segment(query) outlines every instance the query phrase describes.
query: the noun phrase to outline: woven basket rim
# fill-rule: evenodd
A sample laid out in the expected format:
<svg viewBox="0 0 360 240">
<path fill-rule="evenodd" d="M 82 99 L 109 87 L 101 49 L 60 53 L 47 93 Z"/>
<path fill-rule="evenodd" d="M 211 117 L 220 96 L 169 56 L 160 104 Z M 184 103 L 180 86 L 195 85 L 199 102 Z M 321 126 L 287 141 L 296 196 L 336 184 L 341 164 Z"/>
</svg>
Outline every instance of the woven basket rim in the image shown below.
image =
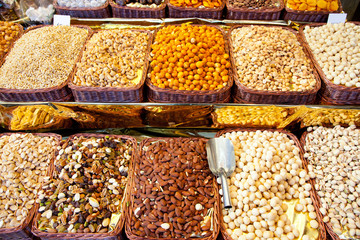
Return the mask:
<svg viewBox="0 0 360 240">
<path fill-rule="evenodd" d="M 58 5 L 58 0 L 53 0 L 53 5 L 56 10 L 61 9 L 59 10 L 74 11 L 92 11 L 101 10 L 107 8 L 109 5 L 109 0 L 106 0 L 105 4 L 97 7 L 88 7 L 76 8 L 66 7 Z"/>
<path fill-rule="evenodd" d="M 257 24 L 250 24 L 252 25 L 244 24 L 240 24 L 238 25 L 233 25 L 228 32 L 229 46 L 231 55 L 230 56 L 232 63 L 234 79 L 236 86 L 242 89 L 242 90 L 251 94 L 259 94 L 271 96 L 275 95 L 279 96 L 284 95 L 294 95 L 298 96 L 315 94 L 320 90 L 321 86 L 321 81 L 319 76 L 311 60 L 311 58 L 306 50 L 302 41 L 298 34 L 295 30 L 290 28 L 286 26 L 273 25 Z M 233 44 L 231 37 L 232 32 L 236 29 L 239 28 L 251 26 L 256 26 L 274 27 L 281 28 L 289 31 L 293 33 L 297 39 L 303 51 L 306 56 L 310 61 L 309 66 L 313 73 L 316 83 L 315 87 L 313 89 L 304 91 L 273 91 L 257 90 L 249 88 L 245 86 L 240 82 L 237 70 L 236 71 L 236 66 L 234 57 Z"/>
<path fill-rule="evenodd" d="M 213 219 L 214 227 L 211 235 L 207 237 L 202 237 L 197 239 L 208 240 L 215 240 L 217 237 L 220 231 L 219 225 L 221 208 L 220 210 L 221 202 L 219 192 L 219 188 L 215 176 L 213 179 L 214 196 L 215 200 L 214 205 Z M 138 152 L 139 156 L 136 162 L 136 165 L 140 164 L 141 158 L 142 158 L 143 148 L 146 144 L 156 141 L 164 141 L 172 139 L 179 140 L 186 140 L 197 141 L 201 139 L 207 140 L 206 138 L 200 137 L 154 137 L 152 138 L 148 138 L 141 141 L 139 145 Z M 134 199 L 131 195 L 130 206 L 128 209 L 128 216 L 126 220 L 125 226 L 125 230 L 127 237 L 131 240 L 158 240 L 159 238 L 140 237 L 132 233 L 131 222 L 132 222 L 133 206 L 133 201 Z M 163 240 L 185 240 L 185 238 L 173 238 L 170 237 L 166 238 L 160 238 Z M 132 190 L 135 186 L 135 178 L 133 176 L 131 187 Z M 136 167 L 134 167 L 134 171 L 133 173 L 135 177 L 135 175 Z"/>
<path fill-rule="evenodd" d="M 7 53 L 3 55 L 3 56 L 0 60 L 0 67 L 1 67 L 4 61 L 4 60 L 10 52 L 16 41 L 21 38 L 21 37 L 24 33 L 24 29 L 22 25 L 18 23 L 12 22 L 8 22 L 15 25 L 19 27 L 19 33 L 15 39 L 11 41 L 11 42 L 8 49 Z M 7 22 L 5 21 L 0 21 L 1 22 Z"/>
<path fill-rule="evenodd" d="M 164 10 L 166 8 L 168 1 L 169 0 L 164 0 L 159 6 L 154 8 L 146 7 L 137 7 L 125 6 L 121 6 L 112 0 L 108 0 L 111 7 L 116 8 L 127 10 L 137 10 L 155 12 L 155 11 Z"/>
<path fill-rule="evenodd" d="M 228 73 L 229 79 L 228 84 L 224 87 L 220 89 L 214 90 L 199 91 L 189 90 L 177 90 L 164 88 L 160 88 L 153 85 L 148 77 L 146 79 L 146 86 L 152 90 L 152 91 L 157 92 L 172 94 L 179 94 L 187 96 L 200 96 L 198 95 L 204 96 L 208 95 L 224 93 L 225 92 L 232 88 L 233 84 L 234 84 L 232 67 L 230 67 Z M 191 24 L 191 26 L 208 26 L 216 28 L 218 30 L 222 33 L 224 41 L 225 48 L 225 52 L 229 54 L 230 58 L 231 59 L 231 56 L 229 46 L 229 40 L 227 37 L 227 35 L 224 30 L 220 27 L 216 25 L 208 24 L 207 25 L 203 24 Z M 154 31 L 153 36 L 153 41 L 151 45 L 152 47 L 153 42 L 155 41 L 156 35 L 160 29 L 162 29 L 168 26 L 180 26 L 183 24 L 174 24 L 170 25 L 166 25 L 159 28 Z M 151 73 L 151 67 L 149 63 L 148 74 Z M 150 54 L 151 52 L 151 48 L 150 49 Z"/>
<path fill-rule="evenodd" d="M 39 206 L 39 204 L 35 202 L 33 206 L 30 210 L 27 216 L 20 226 L 9 228 L 0 228 L 0 238 L 2 234 L 11 234 L 17 232 L 22 231 L 30 224 L 34 217 L 36 213 Z M 14 134 L 19 134 L 23 135 L 27 134 L 31 134 L 35 136 L 46 137 L 54 137 L 57 142 L 57 146 L 59 146 L 62 138 L 62 136 L 58 134 L 52 133 L 34 133 L 16 132 L 12 133 L 10 132 L 0 133 L 0 137 L 5 136 L 10 136 Z M 54 164 L 55 156 L 55 151 L 53 151 L 53 153 L 49 163 L 46 176 L 51 176 L 55 168 Z M 36 197 L 34 200 L 38 199 Z"/>
<path fill-rule="evenodd" d="M 325 10 L 319 11 L 308 11 L 294 10 L 290 8 L 287 7 L 287 0 L 284 0 L 285 4 L 285 8 L 286 12 L 293 13 L 291 14 L 308 15 L 317 15 L 321 14 L 322 15 L 326 15 L 330 13 L 339 13 L 343 11 L 342 5 L 340 0 L 337 0 L 339 8 L 335 11 L 323 11 Z"/>
<path fill-rule="evenodd" d="M 67 86 L 70 80 L 71 75 L 75 68 L 77 62 L 78 62 L 79 58 L 82 54 L 82 50 L 81 49 L 75 61 L 73 68 L 65 81 L 57 86 L 52 87 L 48 88 L 34 89 L 16 89 L 0 88 L 0 93 L 8 93 L 8 94 L 12 93 L 19 94 L 31 94 L 48 92 L 56 90 L 59 90 Z M 71 25 L 71 27 L 83 28 L 87 30 L 88 32 L 87 36 L 84 43 L 85 44 L 87 40 L 91 37 L 92 33 L 92 29 L 88 26 L 84 25 Z M 24 33 L 24 35 L 30 31 L 36 29 L 46 27 L 53 27 L 50 25 L 40 25 L 36 26 L 32 26 L 26 29 Z M 0 63 L 0 67 L 2 66 L 6 59 L 4 57 Z"/>
<path fill-rule="evenodd" d="M 315 186 L 316 180 L 314 179 L 310 179 L 311 184 L 315 195 L 314 196 L 316 203 L 317 201 L 317 206 L 315 206 L 316 212 L 317 210 L 317 215 L 319 224 L 323 224 L 326 227 L 327 231 L 332 238 L 336 240 L 340 240 L 339 236 L 333 231 L 332 225 L 330 222 L 326 223 L 323 220 L 323 216 L 321 212 L 320 211 L 321 203 L 320 198 L 314 186 Z M 313 132 L 313 130 L 311 131 L 305 131 L 301 136 L 300 141 L 303 153 L 305 153 L 306 137 L 309 133 Z M 308 161 L 304 158 L 304 162 L 308 165 Z"/>
<path fill-rule="evenodd" d="M 331 82 L 326 76 L 315 57 L 307 41 L 304 33 L 304 29 L 306 26 L 313 27 L 317 27 L 328 24 L 326 23 L 313 23 L 309 24 L 301 25 L 299 31 L 300 36 L 309 55 L 312 62 L 321 78 L 324 82 L 324 83 L 332 88 L 337 90 L 340 91 L 360 91 L 360 87 L 348 87 L 340 85 L 337 85 Z M 347 23 L 353 23 L 356 25 L 360 25 L 360 22 L 356 21 L 350 21 Z"/>
<path fill-rule="evenodd" d="M 129 184 L 132 180 L 131 174 L 128 175 L 128 180 L 126 184 L 126 191 L 122 197 L 122 213 L 120 218 L 114 230 L 110 232 L 104 233 L 50 233 L 42 231 L 38 228 L 37 221 L 41 215 L 40 213 L 36 212 L 32 226 L 31 232 L 36 236 L 42 238 L 65 239 L 71 238 L 88 239 L 100 239 L 117 236 L 121 231 L 124 225 L 125 219 L 127 219 L 127 211 L 126 204 L 129 200 L 130 195 Z M 137 142 L 135 138 L 131 136 L 125 135 L 106 134 L 88 133 L 78 133 L 69 136 L 65 143 L 68 143 L 76 137 L 84 137 L 89 138 L 93 137 L 98 138 L 102 138 L 107 136 L 119 139 L 131 140 L 133 148 L 131 161 L 129 163 L 129 168 L 128 173 L 133 172 L 134 168 L 133 162 L 137 160 Z M 55 161 L 54 163 L 54 169 L 55 167 Z"/>
<path fill-rule="evenodd" d="M 203 8 L 185 7 L 180 7 L 172 5 L 169 0 L 168 1 L 167 6 L 173 10 L 180 11 L 189 11 L 206 12 L 213 12 L 222 11 L 225 7 L 226 0 L 222 0 L 222 2 L 220 6 L 215 8 Z"/>
<path fill-rule="evenodd" d="M 144 86 L 148 69 L 149 67 L 149 61 L 152 39 L 153 41 L 153 35 L 150 30 L 138 29 L 126 29 L 126 31 L 144 32 L 148 34 L 149 38 L 147 42 L 149 44 L 148 45 L 145 51 L 145 59 L 141 77 L 140 82 L 136 85 L 131 87 L 125 88 L 127 87 L 91 87 L 75 85 L 73 82 L 74 77 L 78 70 L 77 65 L 79 63 L 81 63 L 82 58 L 87 46 L 87 45 L 93 36 L 97 33 L 101 31 L 106 31 L 121 30 L 123 29 L 105 29 L 101 30 L 95 30 L 90 38 L 87 39 L 80 54 L 80 57 L 76 63 L 73 71 L 72 71 L 68 85 L 71 90 L 77 91 L 100 92 L 108 92 L 112 91 L 121 92 L 126 92 L 134 90 L 138 90 L 142 88 Z"/>
<path fill-rule="evenodd" d="M 275 7 L 269 8 L 265 7 L 260 9 L 253 9 L 246 7 L 241 7 L 239 8 L 231 6 L 231 5 L 229 0 L 225 0 L 226 2 L 226 6 L 229 11 L 237 12 L 254 13 L 260 13 L 258 14 L 267 13 L 271 13 L 281 11 L 285 8 L 284 0 L 278 0 L 279 4 L 280 3 L 279 7 Z"/>
<path fill-rule="evenodd" d="M 303 167 L 308 173 L 307 163 L 305 158 L 304 157 L 304 150 L 301 143 L 295 135 L 288 131 L 283 129 L 276 129 L 254 128 L 235 128 L 233 129 L 225 129 L 220 131 L 216 133 L 215 137 L 219 137 L 224 134 L 226 133 L 238 131 L 243 131 L 254 132 L 259 130 L 263 132 L 263 131 L 278 132 L 286 134 L 290 140 L 293 140 L 295 145 L 299 148 L 300 152 L 300 158 L 302 162 Z M 313 182 L 312 183 L 310 178 L 310 181 L 312 188 L 310 191 L 310 196 L 313 202 L 314 207 L 316 211 L 316 215 L 318 220 L 319 226 L 319 233 L 318 240 L 326 240 L 326 230 L 325 225 L 320 214 L 320 213 L 317 196 L 318 196 L 315 190 Z M 221 232 L 225 240 L 232 240 L 231 236 L 228 235 L 222 220 L 220 223 Z"/>
</svg>

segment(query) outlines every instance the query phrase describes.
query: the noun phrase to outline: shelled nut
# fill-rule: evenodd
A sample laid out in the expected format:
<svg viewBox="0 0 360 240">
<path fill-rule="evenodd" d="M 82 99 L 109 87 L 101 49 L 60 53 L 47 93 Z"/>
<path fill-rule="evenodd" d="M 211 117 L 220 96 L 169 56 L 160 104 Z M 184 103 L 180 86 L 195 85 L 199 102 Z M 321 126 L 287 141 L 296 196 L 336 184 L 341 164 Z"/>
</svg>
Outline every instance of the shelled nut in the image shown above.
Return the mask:
<svg viewBox="0 0 360 240">
<path fill-rule="evenodd" d="M 360 110 L 350 109 L 312 109 L 302 118 L 302 122 L 306 127 L 311 126 L 335 126 L 339 125 L 344 126 L 356 125 L 360 126 Z"/>
<path fill-rule="evenodd" d="M 230 0 L 229 2 L 231 7 L 238 8 L 259 9 L 263 9 L 276 8 L 280 6 L 280 1 L 278 0 L 259 0 L 255 1 L 249 0 Z"/>
<path fill-rule="evenodd" d="M 360 32 L 360 26 L 353 23 L 341 24 L 328 24 L 317 27 L 313 27 L 305 26 L 304 31 L 305 37 L 317 62 L 320 66 L 328 80 L 337 85 L 342 85 L 348 87 L 360 87 L 360 48 L 359 44 Z"/>
<path fill-rule="evenodd" d="M 236 167 L 235 171 L 228 180 L 231 200 L 233 207 L 229 210 L 223 210 L 223 220 L 227 234 L 233 239 L 249 239 L 264 238 L 293 239 L 299 237 L 299 231 L 287 214 L 288 206 L 288 201 L 297 201 L 293 210 L 296 214 L 309 212 L 309 216 L 311 220 L 309 224 L 311 228 L 318 228 L 318 224 L 315 211 L 310 194 L 312 187 L 310 183 L 308 183 L 309 177 L 306 171 L 302 167 L 302 161 L 300 157 L 300 150 L 290 138 L 283 132 L 259 131 L 236 131 L 223 134 L 222 136 L 231 140 L 234 145 L 236 162 Z"/>
<path fill-rule="evenodd" d="M 74 67 L 75 62 L 82 48 L 89 31 L 77 27 L 67 26 L 47 26 L 32 30 L 23 35 L 14 45 L 11 51 L 0 69 L 0 87 L 10 89 L 37 89 L 54 87 L 65 83 Z"/>
<path fill-rule="evenodd" d="M 75 8 L 92 8 L 99 7 L 105 5 L 106 1 L 106 0 L 67 0 L 57 0 L 57 4 L 62 7 Z"/>
<path fill-rule="evenodd" d="M 133 193 L 134 201 L 131 221 L 132 233 L 140 237 L 163 238 L 185 238 L 196 237 L 200 238 L 210 236 L 214 230 L 214 206 L 216 201 L 213 182 L 214 179 L 209 170 L 206 158 L 205 143 L 204 139 L 161 139 L 148 142 L 143 146 L 140 164 L 135 173 L 135 188 Z"/>
<path fill-rule="evenodd" d="M 77 70 L 73 82 L 77 85 L 81 86 L 100 87 L 132 87 L 137 85 L 141 79 L 145 65 L 146 57 L 146 51 L 148 46 L 149 34 L 145 32 L 130 30 L 104 30 L 94 34 L 86 45 L 86 47 L 81 60 L 77 65 Z"/>
<path fill-rule="evenodd" d="M 1 185 L 0 190 L 0 228 L 12 228 L 20 226 L 28 216 L 30 210 L 34 207 L 37 194 L 40 191 L 42 183 L 49 177 L 46 177 L 50 161 L 56 149 L 57 141 L 54 137 L 42 137 L 29 134 L 15 134 L 0 136 L 0 181 Z"/>
<path fill-rule="evenodd" d="M 246 87 L 257 90 L 274 91 L 307 91 L 313 89 L 317 83 L 310 64 L 310 60 L 306 55 L 299 42 L 295 34 L 288 30 L 278 27 L 252 26 L 233 29 L 231 34 L 236 70 L 238 74 L 239 80 Z"/>
<path fill-rule="evenodd" d="M 128 169 L 133 149 L 131 140 L 119 139 L 112 137 L 92 137 L 76 136 L 60 147 L 56 160 L 56 171 L 55 178 L 47 182 L 39 193 L 39 199 L 40 205 L 39 212 L 41 216 L 38 220 L 37 228 L 43 231 L 51 233 L 57 232 L 78 233 L 103 233 L 112 231 L 116 226 L 118 220 L 114 221 L 115 217 L 125 213 L 120 212 L 128 178 Z"/>
<path fill-rule="evenodd" d="M 13 23 L 4 21 L 1 21 L 0 24 L 0 59 L 2 59 L 9 50 L 11 45 L 16 39 L 19 36 L 20 32 L 20 27 L 17 25 Z"/>
<path fill-rule="evenodd" d="M 316 180 L 315 188 L 320 198 L 321 205 L 320 210 L 324 217 L 324 222 L 331 224 L 333 231 L 339 235 L 345 234 L 346 237 L 353 238 L 358 238 L 360 235 L 360 202 L 359 198 L 360 194 L 360 163 L 359 159 L 360 153 L 360 129 L 355 129 L 355 125 L 347 128 L 337 126 L 333 128 L 315 127 L 309 127 L 305 142 L 305 157 L 309 163 L 308 167 L 310 177 Z"/>
<path fill-rule="evenodd" d="M 229 84 L 229 73 L 230 67 L 229 56 L 225 50 L 225 41 L 222 32 L 214 27 L 208 26 L 184 25 L 178 26 L 167 26 L 159 30 L 156 35 L 155 40 L 152 46 L 151 74 L 150 75 L 151 83 L 157 87 L 178 90 L 190 90 L 201 91 L 221 89 Z"/>
</svg>

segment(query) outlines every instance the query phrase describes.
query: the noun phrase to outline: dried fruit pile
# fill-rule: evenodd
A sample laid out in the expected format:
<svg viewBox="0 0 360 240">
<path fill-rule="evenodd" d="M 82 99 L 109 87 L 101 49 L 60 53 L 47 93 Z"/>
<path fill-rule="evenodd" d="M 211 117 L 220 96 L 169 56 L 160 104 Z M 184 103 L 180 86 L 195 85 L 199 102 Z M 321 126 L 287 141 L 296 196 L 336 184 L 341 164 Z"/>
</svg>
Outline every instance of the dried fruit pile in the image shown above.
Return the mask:
<svg viewBox="0 0 360 240">
<path fill-rule="evenodd" d="M 62 146 L 57 155 L 56 164 L 57 177 L 47 182 L 39 194 L 40 204 L 39 212 L 41 213 L 37 228 L 43 231 L 53 233 L 57 232 L 80 233 L 103 233 L 111 231 L 115 228 L 117 221 L 111 222 L 112 216 L 118 214 L 121 207 L 124 194 L 128 179 L 128 169 L 133 149 L 131 141 L 119 138 L 109 137 L 90 137 L 76 136 Z"/>
<path fill-rule="evenodd" d="M 287 0 L 286 6 L 291 9 L 293 10 L 308 11 L 334 11 L 338 10 L 339 6 L 338 4 L 338 0 Z"/>
<path fill-rule="evenodd" d="M 205 146 L 206 140 L 202 139 L 193 139 L 177 138 L 175 139 L 155 139 L 146 143 L 141 150 L 141 157 L 139 166 L 136 166 L 135 177 L 135 185 L 133 191 L 133 209 L 131 220 L 132 234 L 140 237 L 163 238 L 177 238 L 204 237 L 210 236 L 213 231 L 215 205 L 217 200 L 215 196 L 214 181 L 213 177 L 208 167 Z"/>
<path fill-rule="evenodd" d="M 228 85 L 229 79 L 229 73 L 230 67 L 229 56 L 226 52 L 225 47 L 225 41 L 222 32 L 214 27 L 202 25 L 204 26 L 180 25 L 182 26 L 168 26 L 161 29 L 157 32 L 154 43 L 152 46 L 151 76 L 150 74 L 151 83 L 157 87 L 178 90 L 194 90 L 199 91 L 220 89 Z"/>
<path fill-rule="evenodd" d="M 1 60 L 4 56 L 9 50 L 11 45 L 18 37 L 20 33 L 20 27 L 17 25 L 13 23 L 4 21 L 1 21 L 0 24 L 0 33 L 1 31 L 0 38 L 0 58 Z"/>
<path fill-rule="evenodd" d="M 222 2 L 221 0 L 170 0 L 169 2 L 173 5 L 179 7 L 185 7 L 202 8 L 217 8 L 221 6 Z"/>
</svg>

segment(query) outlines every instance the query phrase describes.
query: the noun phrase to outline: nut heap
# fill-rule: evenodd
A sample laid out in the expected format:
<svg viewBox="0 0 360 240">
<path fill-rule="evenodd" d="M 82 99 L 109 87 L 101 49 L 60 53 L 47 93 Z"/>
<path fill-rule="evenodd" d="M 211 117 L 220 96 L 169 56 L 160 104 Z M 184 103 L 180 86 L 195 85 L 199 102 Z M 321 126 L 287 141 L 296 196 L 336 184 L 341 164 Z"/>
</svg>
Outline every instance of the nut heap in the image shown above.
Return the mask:
<svg viewBox="0 0 360 240">
<path fill-rule="evenodd" d="M 11 134 L 13 135 L 0 137 L 0 154 L 1 158 L 0 167 L 0 228 L 12 228 L 20 226 L 24 221 L 35 204 L 36 195 L 41 188 L 41 185 L 46 178 L 51 159 L 56 149 L 58 140 L 53 137 L 42 137 L 29 134 Z"/>
<path fill-rule="evenodd" d="M 116 0 L 116 3 L 120 5 L 121 6 L 135 7 L 148 8 L 156 8 L 163 4 L 164 2 L 164 0 Z"/>
<path fill-rule="evenodd" d="M 146 52 L 148 45 L 149 33 L 131 30 L 105 30 L 95 33 L 87 43 L 81 60 L 77 65 L 77 71 L 73 80 L 74 84 L 81 86 L 96 87 L 131 87 L 135 86 L 140 82 L 142 71 L 145 66 L 145 60 Z"/>
<path fill-rule="evenodd" d="M 334 11 L 338 10 L 339 6 L 338 4 L 338 0 L 287 0 L 287 7 L 293 10 L 308 11 Z"/>
<path fill-rule="evenodd" d="M 118 223 L 111 221 L 113 214 L 119 214 L 119 212 L 127 183 L 128 168 L 132 153 L 132 144 L 130 140 L 120 139 L 109 137 L 89 137 L 77 136 L 64 144 L 59 151 L 56 160 L 56 170 L 59 178 L 48 181 L 39 193 L 40 205 L 39 211 L 41 214 L 37 228 L 43 231 L 54 233 L 58 232 L 79 233 L 105 233 L 113 230 Z"/>
<path fill-rule="evenodd" d="M 278 27 L 252 26 L 238 28 L 232 31 L 231 35 L 233 46 L 234 57 L 239 80 L 243 85 L 249 88 L 257 90 L 274 91 L 308 91 L 313 89 L 317 83 L 311 67 L 310 62 L 302 48 L 295 34 L 288 30 Z"/>
<path fill-rule="evenodd" d="M 214 180 L 208 167 L 205 146 L 206 141 L 203 139 L 180 139 L 155 140 L 145 145 L 142 150 L 140 165 L 136 171 L 135 183 L 133 211 L 131 221 L 132 233 L 138 236 L 150 238 L 175 238 L 206 237 L 212 235 L 214 220 L 214 205 L 216 200 L 214 190 Z"/>
<path fill-rule="evenodd" d="M 236 160 L 236 168 L 229 181 L 228 179 L 231 200 L 233 207 L 229 210 L 223 210 L 223 220 L 225 224 L 226 232 L 230 235 L 232 239 L 249 240 L 258 239 L 278 239 L 291 240 L 299 237 L 299 231 L 287 216 L 286 212 L 288 208 L 286 201 L 291 200 L 298 200 L 294 211 L 299 212 L 308 213 L 310 220 L 309 224 L 311 228 L 318 229 L 315 210 L 310 197 L 311 184 L 307 183 L 309 177 L 306 171 L 302 169 L 302 162 L 300 156 L 300 150 L 295 144 L 286 134 L 278 132 L 262 131 L 258 131 L 251 132 L 242 131 L 227 133 L 223 137 L 229 138 L 234 145 Z M 309 240 L 309 236 L 305 235 L 301 238 Z"/>
<path fill-rule="evenodd" d="M 335 84 L 350 87 L 360 87 L 360 25 L 356 25 L 352 23 L 347 23 L 343 24 L 329 24 L 318 27 L 311 28 L 307 26 L 305 27 L 304 32 L 307 41 L 314 55 L 316 60 L 319 64 L 328 80 Z"/>
<path fill-rule="evenodd" d="M 360 110 L 335 109 L 312 109 L 303 117 L 302 121 L 305 126 L 328 126 L 347 125 L 345 126 L 355 125 L 360 126 Z"/>
<path fill-rule="evenodd" d="M 332 128 L 328 128 L 320 127 L 308 128 L 309 132 L 306 137 L 305 152 L 305 158 L 310 162 L 308 167 L 310 177 L 316 179 L 315 189 L 320 197 L 321 205 L 320 210 L 324 217 L 323 221 L 331 225 L 333 230 L 336 234 L 341 235 L 345 232 L 346 238 L 359 238 L 360 234 L 360 163 L 359 159 L 360 153 L 360 131 L 353 126 L 346 128 L 338 126 Z"/>
<path fill-rule="evenodd" d="M 288 117 L 289 113 L 287 109 L 282 107 L 270 106 L 245 106 L 241 107 L 235 106 L 229 106 L 215 109 L 216 116 L 217 116 L 216 120 L 219 124 L 232 125 L 237 125 L 246 127 L 253 126 L 272 126 L 276 127 L 280 124 Z"/>
<path fill-rule="evenodd" d="M 152 46 L 151 79 L 151 83 L 156 86 L 162 88 L 168 88 L 176 90 L 192 90 L 199 91 L 220 89 L 228 85 L 229 79 L 229 70 L 231 65 L 229 61 L 229 56 L 225 50 L 225 42 L 222 32 L 214 27 L 202 25 L 204 26 L 180 25 L 182 26 L 168 26 L 160 29 L 156 35 L 154 44 Z"/>
<path fill-rule="evenodd" d="M 239 8 L 258 9 L 262 9 L 277 8 L 281 5 L 280 4 L 279 0 L 259 0 L 255 1 L 251 0 L 229 0 L 230 6 L 235 8 Z"/>
<path fill-rule="evenodd" d="M 184 7 L 201 8 L 218 8 L 221 6 L 222 2 L 222 0 L 171 0 L 168 2 L 173 5 L 179 7 Z"/>
<path fill-rule="evenodd" d="M 20 27 L 17 25 L 13 23 L 4 21 L 0 21 L 0 58 L 1 60 L 4 56 L 10 49 L 11 44 L 16 40 L 19 35 L 20 31 Z"/>
<path fill-rule="evenodd" d="M 68 0 L 57 0 L 57 4 L 62 7 L 75 8 L 90 8 L 99 7 L 105 5 L 106 1 L 106 0 Z"/>
<path fill-rule="evenodd" d="M 76 27 L 66 26 L 49 26 L 32 30 L 22 36 L 16 43 L 7 57 L 5 62 L 0 69 L 0 87 L 10 89 L 38 89 L 54 87 L 63 84 L 68 78 L 73 68 L 77 58 L 85 42 L 88 32 L 87 30 Z"/>
</svg>

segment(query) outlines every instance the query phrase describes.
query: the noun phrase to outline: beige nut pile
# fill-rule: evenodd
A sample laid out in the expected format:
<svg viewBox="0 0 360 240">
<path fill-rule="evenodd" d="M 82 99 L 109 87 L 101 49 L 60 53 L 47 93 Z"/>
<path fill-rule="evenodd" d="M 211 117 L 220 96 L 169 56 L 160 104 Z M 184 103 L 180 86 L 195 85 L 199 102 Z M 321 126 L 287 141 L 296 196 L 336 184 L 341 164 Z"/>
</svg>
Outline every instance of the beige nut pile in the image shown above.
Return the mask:
<svg viewBox="0 0 360 240">
<path fill-rule="evenodd" d="M 297 200 L 294 211 L 304 213 L 308 212 L 310 220 L 309 225 L 312 228 L 317 229 L 318 225 L 316 213 L 310 196 L 311 184 L 308 183 L 309 177 L 307 173 L 302 167 L 302 162 L 300 156 L 300 150 L 295 144 L 286 134 L 278 132 L 262 131 L 258 131 L 251 132 L 242 131 L 227 133 L 221 136 L 231 140 L 234 145 L 236 161 L 236 167 L 235 171 L 228 180 L 231 200 L 233 207 L 229 210 L 223 210 L 223 220 L 225 224 L 226 232 L 230 235 L 232 239 L 248 240 L 261 239 L 273 239 L 290 240 L 298 238 L 301 235 L 299 231 L 287 216 L 286 212 L 288 209 L 287 200 Z M 301 239 L 309 239 L 309 235 L 303 235 Z"/>
<path fill-rule="evenodd" d="M 38 89 L 54 87 L 63 84 L 68 78 L 74 66 L 76 60 L 82 48 L 88 34 L 87 30 L 75 27 L 65 26 L 50 26 L 32 30 L 22 36 L 16 43 L 7 57 L 5 62 L 0 69 L 0 87 L 10 89 Z"/>
<path fill-rule="evenodd" d="M 2 59 L 4 56 L 9 50 L 11 45 L 16 39 L 19 36 L 20 32 L 20 27 L 17 25 L 13 23 L 4 21 L 1 21 L 0 24 L 0 58 Z"/>
<path fill-rule="evenodd" d="M 360 145 L 360 131 L 353 126 L 346 128 L 338 126 L 332 128 L 316 127 L 307 129 L 314 132 L 307 133 L 305 149 L 305 156 L 309 162 L 308 168 L 310 177 L 316 179 L 315 189 L 320 197 L 321 205 L 320 210 L 324 217 L 324 222 L 332 225 L 332 228 L 336 234 L 340 235 L 347 230 L 346 237 L 359 238 L 360 234 Z"/>
<path fill-rule="evenodd" d="M 232 31 L 231 37 L 232 41 L 235 63 L 240 82 L 246 87 L 257 90 L 274 91 L 306 91 L 314 89 L 316 85 L 316 80 L 310 65 L 310 61 L 305 54 L 295 34 L 287 30 L 276 27 L 250 26 L 238 28 Z"/>
<path fill-rule="evenodd" d="M 148 46 L 149 35 L 145 32 L 142 32 L 130 30 L 107 30 L 96 33 L 87 44 L 81 60 L 77 65 L 77 71 L 73 81 L 75 85 L 93 87 L 131 87 L 137 85 L 140 73 L 145 64 L 146 51 Z"/>
<path fill-rule="evenodd" d="M 10 136 L 2 136 L 0 139 L 0 155 L 1 159 L 0 166 L 0 228 L 12 228 L 21 225 L 34 205 L 37 194 L 40 189 L 42 183 L 47 177 L 46 176 L 49 165 L 57 144 L 56 140 L 52 137 L 41 137 L 30 134 L 13 134 Z"/>
<path fill-rule="evenodd" d="M 341 85 L 348 87 L 360 87 L 360 25 L 356 25 L 353 23 L 346 23 L 344 24 L 329 24 L 318 27 L 310 28 L 309 26 L 305 26 L 304 33 L 307 41 L 314 55 L 316 60 L 319 64 L 327 78 L 334 84 Z"/>
</svg>

